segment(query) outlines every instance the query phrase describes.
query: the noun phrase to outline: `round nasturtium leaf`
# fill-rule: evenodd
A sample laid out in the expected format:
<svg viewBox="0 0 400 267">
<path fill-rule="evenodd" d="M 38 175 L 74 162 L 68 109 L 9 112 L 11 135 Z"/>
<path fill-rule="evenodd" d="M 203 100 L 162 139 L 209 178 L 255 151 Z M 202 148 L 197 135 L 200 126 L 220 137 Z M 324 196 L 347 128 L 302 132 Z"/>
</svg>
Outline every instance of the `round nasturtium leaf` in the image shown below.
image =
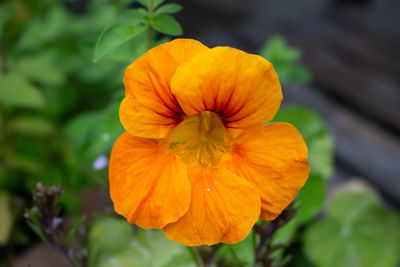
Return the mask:
<svg viewBox="0 0 400 267">
<path fill-rule="evenodd" d="M 146 266 L 159 267 L 171 266 L 178 267 L 194 267 L 196 266 L 188 249 L 179 243 L 167 239 L 161 230 L 148 230 L 136 229 L 134 232 L 134 227 L 123 220 L 111 217 L 98 220 L 92 227 L 89 234 L 89 241 L 90 267 L 116 267 L 120 266 L 139 267 L 148 267 Z"/>
<path fill-rule="evenodd" d="M 118 252 L 122 250 L 129 245 L 130 241 L 133 236 L 133 230 L 131 226 L 127 223 L 121 220 L 116 219 L 111 217 L 107 217 L 95 223 L 90 230 L 89 235 L 89 249 L 103 253 L 107 253 Z"/>
<path fill-rule="evenodd" d="M 305 254 L 318 266 L 325 267 L 396 267 L 400 259 L 400 218 L 399 214 L 385 210 L 380 206 L 378 201 L 371 193 L 363 192 L 354 192 L 344 191 L 334 199 L 328 208 L 326 217 L 310 226 L 306 231 L 303 238 Z"/>
<path fill-rule="evenodd" d="M 295 217 L 295 220 L 301 223 L 304 223 L 311 219 L 322 209 L 325 197 L 325 182 L 321 176 L 317 175 L 311 174 L 308 179 L 306 183 L 303 187 L 299 192 L 297 196 L 297 200 L 295 203 L 295 207 L 299 207 L 299 208 Z"/>
</svg>

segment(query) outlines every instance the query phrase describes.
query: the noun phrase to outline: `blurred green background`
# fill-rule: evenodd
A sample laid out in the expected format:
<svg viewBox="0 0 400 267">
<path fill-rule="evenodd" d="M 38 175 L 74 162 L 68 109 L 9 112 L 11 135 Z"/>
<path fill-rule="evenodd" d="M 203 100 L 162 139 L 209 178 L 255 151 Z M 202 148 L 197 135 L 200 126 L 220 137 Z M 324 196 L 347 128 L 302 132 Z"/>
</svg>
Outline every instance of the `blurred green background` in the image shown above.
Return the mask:
<svg viewBox="0 0 400 267">
<path fill-rule="evenodd" d="M 143 52 L 145 48 L 130 44 L 109 55 L 99 64 L 94 64 L 92 59 L 96 40 L 105 27 L 113 23 L 126 6 L 129 1 L 91 1 L 83 14 L 77 8 L 71 8 L 72 1 L 8 1 L 0 5 L 1 66 L 0 81 L 0 100 L 1 124 L 0 155 L 1 229 L 0 244 L 2 245 L 1 258 L 6 259 L 8 253 L 12 253 L 33 243 L 36 239 L 28 229 L 22 219 L 23 210 L 29 206 L 32 190 L 39 181 L 45 185 L 62 184 L 64 192 L 60 201 L 66 213 L 77 214 L 80 210 L 80 200 L 78 196 L 83 189 L 90 187 L 105 187 L 107 183 L 107 164 L 95 165 L 96 159 L 104 155 L 106 160 L 115 139 L 124 131 L 118 119 L 118 107 L 124 93 L 121 83 L 125 67 Z M 10 224 L 13 231 L 6 231 Z M 3 251 L 4 245 L 9 246 Z"/>
</svg>

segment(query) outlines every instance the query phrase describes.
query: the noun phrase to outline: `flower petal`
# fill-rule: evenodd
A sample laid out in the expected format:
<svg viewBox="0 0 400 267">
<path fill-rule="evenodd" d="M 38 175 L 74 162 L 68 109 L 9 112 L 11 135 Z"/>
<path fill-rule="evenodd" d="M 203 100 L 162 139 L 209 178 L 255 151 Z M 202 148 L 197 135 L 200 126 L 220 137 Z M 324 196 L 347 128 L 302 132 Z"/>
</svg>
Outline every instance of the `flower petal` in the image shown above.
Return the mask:
<svg viewBox="0 0 400 267">
<path fill-rule="evenodd" d="M 271 120 L 279 108 L 282 97 L 281 87 L 277 75 L 270 62 L 259 56 L 253 55 L 230 47 L 217 47 L 199 54 L 177 68 L 171 82 L 172 92 L 176 97 L 184 112 L 188 115 L 194 115 L 202 111 L 212 111 L 220 113 L 227 128 L 232 132 L 240 133 L 243 129 L 255 126 L 261 126 Z"/>
<path fill-rule="evenodd" d="M 307 147 L 302 137 L 295 127 L 287 123 L 272 123 L 267 126 L 253 129 L 245 132 L 235 141 L 232 154 L 232 166 L 240 176 L 244 177 L 260 191 L 262 204 L 261 214 L 260 218 L 264 220 L 273 220 L 290 204 L 300 189 L 305 183 L 308 177 L 310 168 L 307 159 Z"/>
<path fill-rule="evenodd" d="M 109 177 L 111 197 L 114 203 L 114 207 L 117 213 L 127 218 L 130 223 L 134 223 L 143 228 L 162 228 L 167 224 L 176 221 L 185 214 L 189 207 L 191 198 L 190 185 L 187 175 L 186 167 L 182 161 L 173 155 L 163 152 L 156 141 L 149 139 L 134 137 L 125 131 L 118 139 L 113 148 L 110 160 Z"/>
<path fill-rule="evenodd" d="M 209 49 L 197 41 L 189 39 L 177 39 L 156 47 L 150 50 L 134 62 L 126 69 L 124 77 L 124 82 L 126 97 L 120 107 L 120 118 L 124 127 L 131 135 L 152 138 L 165 138 L 173 127 L 180 122 L 183 113 L 175 98 L 171 93 L 170 86 L 170 81 L 177 67 L 194 56 Z"/>
<path fill-rule="evenodd" d="M 187 213 L 175 223 L 168 224 L 163 230 L 168 238 L 188 246 L 211 245 L 222 242 L 227 243 L 235 243 L 244 239 L 249 233 L 252 227 L 258 219 L 260 212 L 260 197 L 258 191 L 244 179 L 238 176 L 234 176 L 233 172 L 223 168 L 213 169 L 188 169 L 189 176 L 192 186 L 192 198 L 191 205 Z"/>
</svg>

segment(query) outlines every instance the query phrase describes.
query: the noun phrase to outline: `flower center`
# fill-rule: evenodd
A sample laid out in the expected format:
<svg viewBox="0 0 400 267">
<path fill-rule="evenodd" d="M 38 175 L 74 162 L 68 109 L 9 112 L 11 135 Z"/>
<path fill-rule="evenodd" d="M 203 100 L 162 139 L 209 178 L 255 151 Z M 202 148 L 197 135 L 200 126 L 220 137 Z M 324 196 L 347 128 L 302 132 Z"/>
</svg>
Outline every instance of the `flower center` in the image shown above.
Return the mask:
<svg viewBox="0 0 400 267">
<path fill-rule="evenodd" d="M 225 154 L 229 148 L 229 141 L 228 134 L 223 123 L 216 113 L 209 111 L 203 111 L 196 115 L 186 117 L 171 133 L 167 140 L 170 147 L 175 152 L 187 163 L 196 163 L 207 166 L 213 164 Z"/>
</svg>

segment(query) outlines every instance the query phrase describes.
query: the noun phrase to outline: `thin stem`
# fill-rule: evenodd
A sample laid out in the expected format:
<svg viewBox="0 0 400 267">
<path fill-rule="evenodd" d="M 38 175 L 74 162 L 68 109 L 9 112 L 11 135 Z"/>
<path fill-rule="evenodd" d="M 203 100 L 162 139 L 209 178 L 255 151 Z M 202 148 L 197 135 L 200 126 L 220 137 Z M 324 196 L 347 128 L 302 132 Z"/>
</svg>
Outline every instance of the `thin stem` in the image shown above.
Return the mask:
<svg viewBox="0 0 400 267">
<path fill-rule="evenodd" d="M 272 239 L 277 230 L 278 230 L 291 220 L 294 216 L 297 210 L 294 208 L 293 203 L 287 207 L 275 220 L 268 223 L 263 222 L 259 225 L 260 227 L 259 234 L 260 236 L 258 244 L 255 249 L 255 256 L 253 266 L 256 266 L 259 262 L 263 264 L 263 266 L 271 266 L 272 262 L 273 261 L 269 258 L 269 254 L 273 251 L 271 251 L 271 245 Z"/>
<path fill-rule="evenodd" d="M 255 250 L 255 255 L 254 262 L 253 266 L 256 266 L 257 262 L 260 262 L 265 251 L 269 249 L 264 245 L 270 240 L 270 239 L 277 229 L 273 224 L 272 222 L 270 223 L 269 223 L 267 228 L 262 232 L 260 236 L 260 240 Z M 268 265 L 267 265 L 265 266 L 270 266 Z"/>
<path fill-rule="evenodd" d="M 204 267 L 203 261 L 202 260 L 197 249 L 195 248 L 197 247 L 187 247 L 189 250 L 195 262 L 197 267 Z"/>
<path fill-rule="evenodd" d="M 147 50 L 151 49 L 152 47 L 152 27 L 150 21 L 152 20 L 153 14 L 153 0 L 150 0 L 149 3 L 148 12 L 149 20 L 147 25 L 146 34 L 146 46 Z"/>
<path fill-rule="evenodd" d="M 58 200 L 61 193 L 61 187 L 45 187 L 40 183 L 39 183 L 33 197 L 33 207 L 27 211 L 24 215 L 27 221 L 28 225 L 32 227 L 35 232 L 47 243 L 52 246 L 55 250 L 66 258 L 73 267 L 81 267 L 86 266 L 86 257 L 88 257 L 78 253 L 83 252 L 84 247 L 81 242 L 77 242 L 75 247 L 68 247 L 65 235 L 64 234 L 59 225 L 63 223 L 64 219 L 58 217 L 59 213 Z M 79 250 L 75 250 L 75 248 L 79 248 Z"/>
</svg>

